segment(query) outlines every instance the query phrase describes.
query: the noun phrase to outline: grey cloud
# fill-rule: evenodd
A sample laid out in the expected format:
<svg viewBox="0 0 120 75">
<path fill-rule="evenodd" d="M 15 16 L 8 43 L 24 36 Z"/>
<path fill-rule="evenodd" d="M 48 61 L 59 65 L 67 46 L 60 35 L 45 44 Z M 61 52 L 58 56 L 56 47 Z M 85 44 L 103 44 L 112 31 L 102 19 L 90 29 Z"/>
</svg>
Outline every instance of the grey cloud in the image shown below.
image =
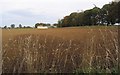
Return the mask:
<svg viewBox="0 0 120 75">
<path fill-rule="evenodd" d="M 11 26 L 9 25 L 13 23 L 19 25 L 17 24 L 21 23 L 25 25 L 29 25 L 34 26 L 34 24 L 37 22 L 41 22 L 54 23 L 56 20 L 57 22 L 57 17 L 52 14 L 48 14 L 44 13 L 35 14 L 32 12 L 25 10 L 12 10 L 14 11 L 9 11 L 4 13 L 3 16 L 2 20 L 3 18 L 3 26 L 6 25 Z"/>
<path fill-rule="evenodd" d="M 37 15 L 33 13 L 28 10 L 12 10 L 14 11 L 9 11 L 3 14 L 9 14 L 19 16 L 30 17 L 37 16 Z"/>
</svg>

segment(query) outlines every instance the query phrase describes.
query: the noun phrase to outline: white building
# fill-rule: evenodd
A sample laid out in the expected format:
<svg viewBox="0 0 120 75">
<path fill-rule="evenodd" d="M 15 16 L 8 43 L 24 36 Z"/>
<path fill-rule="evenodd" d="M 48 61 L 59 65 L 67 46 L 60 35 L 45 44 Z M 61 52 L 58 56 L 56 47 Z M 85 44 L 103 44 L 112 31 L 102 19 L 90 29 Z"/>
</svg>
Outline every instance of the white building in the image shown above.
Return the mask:
<svg viewBox="0 0 120 75">
<path fill-rule="evenodd" d="M 45 26 L 40 25 L 42 26 L 37 26 L 37 29 L 49 29 L 47 28 L 49 27 Z"/>
</svg>

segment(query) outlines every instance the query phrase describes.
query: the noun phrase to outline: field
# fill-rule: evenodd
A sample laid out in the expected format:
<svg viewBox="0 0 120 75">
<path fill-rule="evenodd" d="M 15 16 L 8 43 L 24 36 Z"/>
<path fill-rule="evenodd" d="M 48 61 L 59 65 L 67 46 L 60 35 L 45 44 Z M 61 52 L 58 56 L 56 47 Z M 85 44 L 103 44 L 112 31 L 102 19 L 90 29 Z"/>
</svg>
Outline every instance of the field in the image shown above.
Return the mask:
<svg viewBox="0 0 120 75">
<path fill-rule="evenodd" d="M 3 73 L 117 73 L 119 64 L 118 61 L 118 28 L 116 27 L 77 27 L 75 28 L 58 28 L 45 30 L 31 29 L 4 29 L 2 30 L 3 54 Z"/>
</svg>

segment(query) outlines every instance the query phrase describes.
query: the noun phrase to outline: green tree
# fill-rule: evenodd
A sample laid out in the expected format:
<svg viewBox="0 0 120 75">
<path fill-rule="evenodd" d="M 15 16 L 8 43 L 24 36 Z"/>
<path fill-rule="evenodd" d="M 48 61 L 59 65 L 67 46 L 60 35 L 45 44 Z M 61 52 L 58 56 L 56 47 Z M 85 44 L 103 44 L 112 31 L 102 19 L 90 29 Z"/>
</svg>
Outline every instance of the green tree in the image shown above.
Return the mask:
<svg viewBox="0 0 120 75">
<path fill-rule="evenodd" d="M 56 23 L 57 27 L 62 27 L 62 20 L 58 20 L 58 24 L 57 25 Z"/>
<path fill-rule="evenodd" d="M 7 26 L 2 27 L 5 29 L 7 29 Z"/>
<path fill-rule="evenodd" d="M 15 28 L 15 24 L 11 24 L 11 28 Z"/>
<path fill-rule="evenodd" d="M 23 25 L 19 24 L 19 28 L 22 28 L 22 26 Z"/>
<path fill-rule="evenodd" d="M 60 20 L 62 21 L 62 27 L 70 27 L 70 17 L 69 16 L 65 16 L 64 19 Z"/>
<path fill-rule="evenodd" d="M 83 20 L 84 12 L 81 12 L 77 14 L 76 17 L 76 26 L 83 26 Z"/>
<path fill-rule="evenodd" d="M 78 19 L 78 13 L 76 12 L 72 13 L 71 13 L 69 17 L 69 26 L 78 26 L 78 21 L 77 23 Z"/>
<path fill-rule="evenodd" d="M 93 7 L 95 8 L 91 9 L 91 15 L 92 25 L 99 25 L 100 23 L 100 13 L 101 9 L 97 7 Z"/>
<path fill-rule="evenodd" d="M 35 26 L 35 28 L 38 28 L 36 27 L 40 25 L 40 23 L 36 23 Z"/>
<path fill-rule="evenodd" d="M 112 25 L 116 23 L 120 23 L 120 9 L 119 11 L 120 7 L 120 2 L 113 2 L 109 4 L 105 4 L 100 10 L 100 8 L 95 6 L 93 9 L 86 10 L 83 12 L 79 12 L 81 13 L 74 12 L 67 16 L 66 16 L 62 19 L 58 21 L 58 27 L 66 27 L 77 26 L 90 25 L 88 26 L 95 25 Z"/>
<path fill-rule="evenodd" d="M 93 19 L 92 15 L 92 11 L 91 10 L 88 10 L 84 11 L 83 24 L 86 25 L 90 25 L 88 26 L 92 25 L 92 17 Z"/>
<path fill-rule="evenodd" d="M 101 18 L 102 24 L 108 24 L 106 25 L 110 24 L 110 21 L 108 15 L 109 17 L 109 14 L 110 4 L 106 4 L 102 7 L 101 11 L 102 15 L 101 13 L 102 20 Z"/>
<path fill-rule="evenodd" d="M 117 7 L 117 3 L 116 2 L 112 2 L 110 5 L 108 19 L 109 17 L 110 23 L 111 25 L 115 24 L 117 20 L 117 15 L 118 17 L 117 12 L 118 12 Z M 111 10 L 112 10 L 112 11 L 111 12 Z"/>
<path fill-rule="evenodd" d="M 117 20 L 116 18 L 116 23 L 120 23 L 120 0 L 116 5 L 116 9 L 115 7 L 116 12 L 116 16 Z"/>
</svg>

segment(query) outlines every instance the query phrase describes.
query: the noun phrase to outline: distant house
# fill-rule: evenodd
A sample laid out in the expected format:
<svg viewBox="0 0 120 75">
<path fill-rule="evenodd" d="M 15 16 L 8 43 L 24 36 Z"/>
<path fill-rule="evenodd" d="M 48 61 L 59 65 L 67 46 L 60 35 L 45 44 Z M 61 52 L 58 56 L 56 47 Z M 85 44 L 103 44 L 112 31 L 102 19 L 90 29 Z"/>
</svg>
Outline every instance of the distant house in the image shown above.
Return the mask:
<svg viewBox="0 0 120 75">
<path fill-rule="evenodd" d="M 48 29 L 48 26 L 47 26 L 39 25 L 41 26 L 37 26 L 37 29 Z"/>
<path fill-rule="evenodd" d="M 118 26 L 120 25 L 120 23 L 116 23 L 113 25 Z"/>
</svg>

